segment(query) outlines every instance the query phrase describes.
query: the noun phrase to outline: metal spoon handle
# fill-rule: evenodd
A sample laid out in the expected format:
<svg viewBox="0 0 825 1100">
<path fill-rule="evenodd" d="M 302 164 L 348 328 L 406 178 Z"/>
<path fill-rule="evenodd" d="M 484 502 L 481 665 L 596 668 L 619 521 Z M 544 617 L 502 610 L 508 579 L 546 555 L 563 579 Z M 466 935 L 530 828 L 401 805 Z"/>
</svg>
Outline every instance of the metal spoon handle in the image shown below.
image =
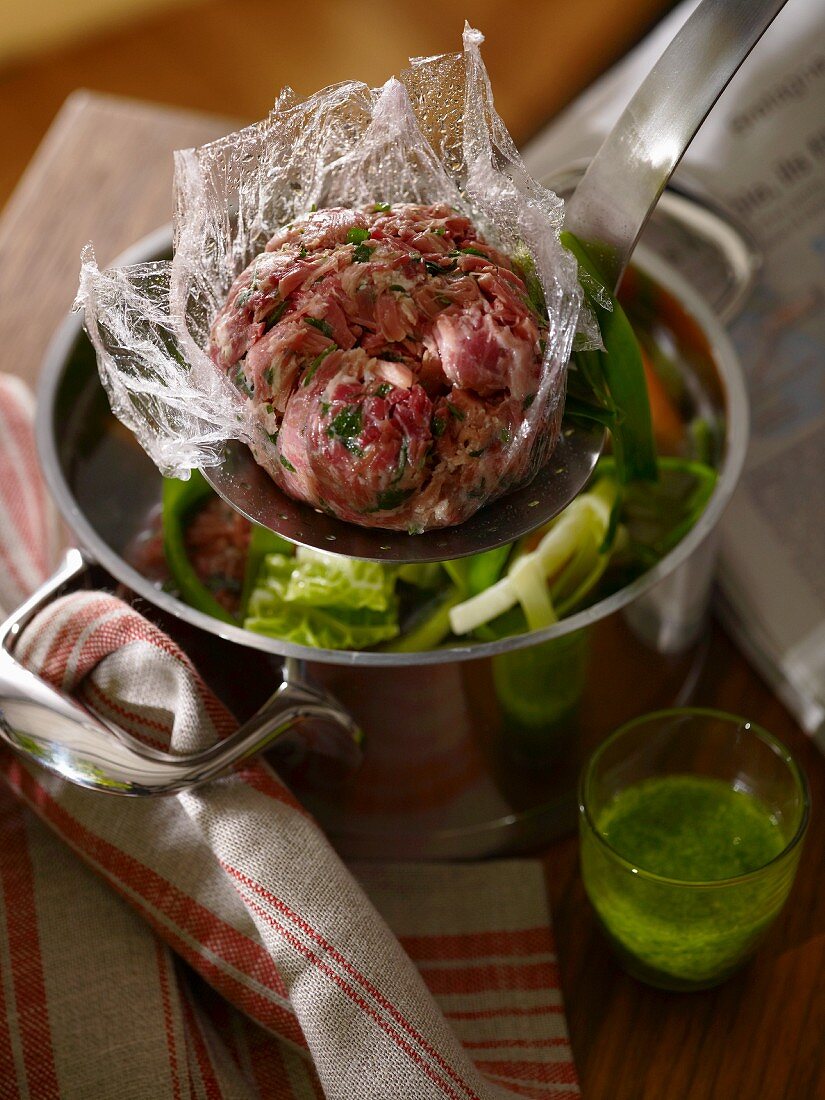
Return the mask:
<svg viewBox="0 0 825 1100">
<path fill-rule="evenodd" d="M 703 0 L 688 18 L 636 92 L 621 117 L 595 155 L 567 205 L 564 225 L 597 254 L 612 288 L 616 288 L 640 234 L 674 170 L 703 121 L 748 54 L 782 8 L 787 0 Z"/>
</svg>

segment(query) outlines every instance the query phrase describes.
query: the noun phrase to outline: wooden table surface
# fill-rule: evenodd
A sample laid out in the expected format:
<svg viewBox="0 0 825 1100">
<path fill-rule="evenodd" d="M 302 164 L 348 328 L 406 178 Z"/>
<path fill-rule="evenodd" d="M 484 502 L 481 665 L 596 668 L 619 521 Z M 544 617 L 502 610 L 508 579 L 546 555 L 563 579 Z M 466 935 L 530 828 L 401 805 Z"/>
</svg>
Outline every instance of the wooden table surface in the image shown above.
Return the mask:
<svg viewBox="0 0 825 1100">
<path fill-rule="evenodd" d="M 740 1098 L 812 1100 L 825 1094 L 825 982 L 825 894 L 819 886 L 825 855 L 822 808 L 825 797 L 825 763 L 780 703 L 772 695 L 718 628 L 713 629 L 710 655 L 696 701 L 752 716 L 780 736 L 796 753 L 811 780 L 815 810 L 792 898 L 754 963 L 716 991 L 676 996 L 651 990 L 621 974 L 595 926 L 578 874 L 575 838 L 556 843 L 545 857 L 572 1045 L 586 1100 Z M 207 141 L 227 128 L 218 118 L 81 92 L 66 103 L 0 218 L 0 338 L 4 369 L 16 371 L 34 382 L 48 338 L 73 299 L 81 245 L 92 239 L 102 263 L 169 217 L 172 149 Z"/>
</svg>

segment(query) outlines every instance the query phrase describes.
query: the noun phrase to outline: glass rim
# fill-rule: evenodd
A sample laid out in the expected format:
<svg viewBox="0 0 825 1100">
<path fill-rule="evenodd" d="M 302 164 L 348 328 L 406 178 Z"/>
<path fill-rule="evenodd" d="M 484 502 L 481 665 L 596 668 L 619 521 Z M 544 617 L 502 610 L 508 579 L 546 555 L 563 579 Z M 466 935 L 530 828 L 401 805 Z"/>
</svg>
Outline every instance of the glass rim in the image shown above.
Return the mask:
<svg viewBox="0 0 825 1100">
<path fill-rule="evenodd" d="M 805 835 L 809 821 L 811 804 L 809 784 L 805 773 L 788 747 L 777 737 L 758 723 L 738 715 L 713 708 L 688 706 L 661 709 L 643 714 L 629 720 L 613 731 L 591 755 L 583 767 L 578 786 L 578 802 L 579 816 L 584 819 L 592 834 L 603 848 L 618 862 L 640 878 L 657 883 L 685 888 L 709 890 L 744 883 L 764 874 L 768 869 L 788 857 L 800 844 Z M 591 813 L 586 796 L 588 781 L 603 754 L 610 746 L 633 728 L 654 721 L 672 717 L 712 718 L 743 727 L 753 733 L 781 758 L 793 776 L 801 794 L 801 810 L 799 822 L 793 835 L 776 855 L 753 870 L 727 878 L 693 880 L 668 877 L 639 866 L 616 850 L 598 829 Z"/>
</svg>

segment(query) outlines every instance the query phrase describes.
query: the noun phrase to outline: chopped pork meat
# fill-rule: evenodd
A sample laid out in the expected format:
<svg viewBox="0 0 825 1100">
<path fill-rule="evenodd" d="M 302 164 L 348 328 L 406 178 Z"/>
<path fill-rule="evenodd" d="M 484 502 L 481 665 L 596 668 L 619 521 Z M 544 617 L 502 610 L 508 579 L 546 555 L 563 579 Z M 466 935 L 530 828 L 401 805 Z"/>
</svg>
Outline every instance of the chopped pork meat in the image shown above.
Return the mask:
<svg viewBox="0 0 825 1100">
<path fill-rule="evenodd" d="M 546 323 L 530 302 L 525 282 L 507 257 L 484 241 L 467 218 L 444 205 L 377 204 L 374 210 L 327 209 L 313 212 L 280 230 L 235 282 L 212 327 L 210 354 L 249 401 L 270 442 L 255 447 L 256 458 L 288 494 L 359 525 L 420 530 L 462 522 L 490 496 L 524 479 L 530 469 L 530 445 L 511 446 L 540 382 Z"/>
</svg>

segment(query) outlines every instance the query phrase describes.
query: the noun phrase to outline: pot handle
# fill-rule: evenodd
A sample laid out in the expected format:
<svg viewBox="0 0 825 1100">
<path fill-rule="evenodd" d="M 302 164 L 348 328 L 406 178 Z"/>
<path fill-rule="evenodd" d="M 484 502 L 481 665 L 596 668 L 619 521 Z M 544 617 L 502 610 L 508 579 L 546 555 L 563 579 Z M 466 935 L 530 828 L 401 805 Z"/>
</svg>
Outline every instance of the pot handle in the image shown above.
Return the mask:
<svg viewBox="0 0 825 1100">
<path fill-rule="evenodd" d="M 352 717 L 334 698 L 303 679 L 301 661 L 285 659 L 282 683 L 257 713 L 230 736 L 198 753 L 174 754 L 151 748 L 111 722 L 103 722 L 69 696 L 51 687 L 14 659 L 14 644 L 21 631 L 43 607 L 89 570 L 92 563 L 80 550 L 70 549 L 54 574 L 0 626 L 0 737 L 16 751 L 73 783 L 99 791 L 131 796 L 175 793 L 207 782 L 298 727 L 310 750 L 342 758 L 349 764 L 357 762 L 362 733 Z M 315 725 L 302 726 L 308 721 L 321 723 L 321 733 Z"/>
</svg>

